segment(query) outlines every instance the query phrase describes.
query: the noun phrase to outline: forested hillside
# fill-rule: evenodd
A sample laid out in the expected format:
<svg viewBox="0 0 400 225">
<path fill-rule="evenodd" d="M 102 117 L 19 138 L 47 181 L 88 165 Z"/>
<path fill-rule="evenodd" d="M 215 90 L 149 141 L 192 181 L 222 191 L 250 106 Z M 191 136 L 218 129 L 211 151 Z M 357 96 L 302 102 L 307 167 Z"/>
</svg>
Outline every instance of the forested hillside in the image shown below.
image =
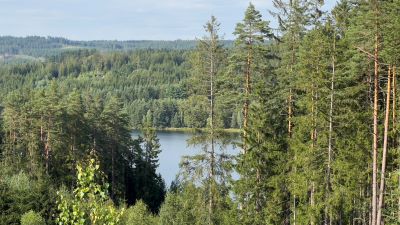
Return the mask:
<svg viewBox="0 0 400 225">
<path fill-rule="evenodd" d="M 125 53 L 123 52 L 101 53 L 96 50 L 80 50 L 63 53 L 49 58 L 44 62 L 36 62 L 12 65 L 5 65 L 0 68 L 0 89 L 2 94 L 0 98 L 0 103 L 10 91 L 29 89 L 41 89 L 49 85 L 52 81 L 56 81 L 60 89 L 66 92 L 77 90 L 84 95 L 93 95 L 100 98 L 104 98 L 108 95 L 116 96 L 122 101 L 130 118 L 131 127 L 138 128 L 142 125 L 144 120 L 151 120 L 151 126 L 158 128 L 173 127 L 183 127 L 200 128 L 205 127 L 208 115 L 206 110 L 207 98 L 202 98 L 196 95 L 192 88 L 195 81 L 191 69 L 191 51 L 179 50 L 139 50 Z M 219 116 L 225 128 L 237 128 L 241 124 L 235 122 L 237 117 L 240 121 L 240 108 L 237 103 L 233 108 L 228 108 Z M 203 84 L 195 84 L 199 86 Z"/>
<path fill-rule="evenodd" d="M 196 48 L 196 40 L 177 40 L 173 41 L 153 40 L 119 41 L 100 40 L 88 41 L 76 41 L 58 37 L 46 37 L 34 36 L 22 37 L 0 36 L 0 53 L 3 57 L 3 61 L 7 61 L 6 59 L 16 55 L 23 55 L 35 57 L 42 57 L 51 56 L 77 49 L 96 49 L 103 52 L 116 51 L 140 50 L 147 49 L 159 50 L 163 49 L 168 50 L 186 50 Z M 227 46 L 231 46 L 233 41 L 223 41 Z"/>
<path fill-rule="evenodd" d="M 279 22 L 276 30 L 262 16 L 267 9 L 257 9 L 251 2 L 234 30 L 235 40 L 229 49 L 221 39 L 218 19 L 213 15 L 204 27 L 204 35 L 192 50 L 150 49 L 125 52 L 104 52 L 87 49 L 57 54 L 38 62 L 0 66 L 1 116 L 0 223 L 7 224 L 279 224 L 325 225 L 358 224 L 380 225 L 400 223 L 400 173 L 398 68 L 400 64 L 400 0 L 341 0 L 330 12 L 323 12 L 323 1 L 273 0 L 274 7 L 267 10 Z M 183 127 L 203 128 L 187 142 L 200 148 L 199 154 L 181 157 L 179 177 L 167 188 L 157 170 L 161 148 L 154 128 Z M 233 127 L 241 130 L 240 154 L 230 155 L 225 148 L 231 141 L 224 129 Z M 131 127 L 142 129 L 144 136 L 132 140 Z"/>
</svg>

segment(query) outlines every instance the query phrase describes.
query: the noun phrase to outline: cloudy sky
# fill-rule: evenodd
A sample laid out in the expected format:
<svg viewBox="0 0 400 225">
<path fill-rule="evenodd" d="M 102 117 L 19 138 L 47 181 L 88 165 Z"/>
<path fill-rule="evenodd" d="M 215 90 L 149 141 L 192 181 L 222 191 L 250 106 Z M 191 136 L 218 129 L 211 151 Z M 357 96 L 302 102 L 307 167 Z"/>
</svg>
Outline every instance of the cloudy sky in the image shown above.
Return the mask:
<svg viewBox="0 0 400 225">
<path fill-rule="evenodd" d="M 64 37 L 75 40 L 97 40 L 101 39 L 114 40 L 160 40 L 193 39 L 203 35 L 202 25 L 214 14 L 221 23 L 221 33 L 225 35 L 225 39 L 233 39 L 232 33 L 236 23 L 242 19 L 250 0 L 0 0 L 0 35 L 26 36 L 31 35 Z M 251 0 L 257 9 L 263 14 L 265 19 L 273 20 L 266 10 L 271 9 L 271 0 Z M 331 8 L 337 0 L 326 0 L 325 9 Z"/>
</svg>

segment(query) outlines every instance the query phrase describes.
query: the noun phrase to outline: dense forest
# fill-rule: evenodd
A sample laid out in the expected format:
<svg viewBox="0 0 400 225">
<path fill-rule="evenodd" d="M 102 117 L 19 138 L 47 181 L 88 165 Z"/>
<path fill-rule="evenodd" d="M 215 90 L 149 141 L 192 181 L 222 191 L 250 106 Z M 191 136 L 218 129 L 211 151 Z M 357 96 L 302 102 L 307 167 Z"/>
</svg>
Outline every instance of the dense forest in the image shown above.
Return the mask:
<svg viewBox="0 0 400 225">
<path fill-rule="evenodd" d="M 63 52 L 68 52 L 81 49 L 95 49 L 104 52 L 126 51 L 135 50 L 155 49 L 158 50 L 183 50 L 194 49 L 196 46 L 196 40 L 190 40 L 160 41 L 155 40 L 119 41 L 98 40 L 94 41 L 76 41 L 58 37 L 46 37 L 34 36 L 22 37 L 0 36 L 0 54 L 3 60 L 0 61 L 0 63 L 18 61 L 25 56 L 26 61 L 33 60 L 37 60 L 41 57 L 47 57 L 59 54 Z M 227 46 L 232 46 L 232 41 L 227 40 L 222 42 Z"/>
<path fill-rule="evenodd" d="M 342 0 L 329 12 L 323 11 L 323 0 L 273 0 L 274 8 L 258 10 L 250 3 L 234 30 L 235 39 L 232 43 L 221 40 L 219 30 L 221 25 L 213 15 L 204 27 L 204 36 L 195 42 L 195 47 L 149 47 L 130 49 L 130 42 L 120 42 L 126 51 L 113 51 L 113 42 L 100 42 L 91 47 L 41 56 L 43 60 L 0 65 L 1 143 L 0 154 L 0 224 L 267 224 L 338 224 L 400 224 L 400 162 L 398 70 L 400 63 L 400 0 Z M 165 183 L 156 171 L 161 148 L 155 129 L 167 127 L 200 128 L 187 144 L 201 146 L 200 154 L 182 157 L 179 174 L 171 185 Z M 240 154 L 229 155 L 224 148 L 231 142 L 226 128 L 239 128 L 241 133 Z M 262 16 L 263 12 L 271 14 L 279 24 L 274 30 Z M 49 45 L 59 42 L 62 47 L 67 40 L 34 37 Z M 137 138 L 130 137 L 132 128 L 142 129 L 143 135 Z M 19 40 L 7 36 L 8 41 L 19 44 Z"/>
<path fill-rule="evenodd" d="M 56 81 L 60 89 L 69 92 L 76 90 L 85 95 L 92 95 L 104 98 L 109 94 L 119 98 L 123 102 L 131 121 L 132 127 L 139 128 L 145 119 L 153 121 L 151 125 L 158 128 L 173 127 L 181 127 L 200 128 L 205 127 L 208 113 L 205 107 L 208 98 L 200 97 L 191 87 L 195 76 L 191 71 L 191 52 L 186 50 L 154 50 L 150 49 L 125 52 L 102 53 L 96 50 L 80 50 L 62 53 L 48 58 L 45 62 L 33 62 L 0 66 L 0 87 L 1 94 L 0 101 L 4 100 L 7 93 L 16 89 L 40 89 L 48 86 L 52 81 Z M 232 102 L 232 107 L 219 114 L 224 128 L 236 128 L 240 127 L 241 113 L 240 105 Z"/>
</svg>

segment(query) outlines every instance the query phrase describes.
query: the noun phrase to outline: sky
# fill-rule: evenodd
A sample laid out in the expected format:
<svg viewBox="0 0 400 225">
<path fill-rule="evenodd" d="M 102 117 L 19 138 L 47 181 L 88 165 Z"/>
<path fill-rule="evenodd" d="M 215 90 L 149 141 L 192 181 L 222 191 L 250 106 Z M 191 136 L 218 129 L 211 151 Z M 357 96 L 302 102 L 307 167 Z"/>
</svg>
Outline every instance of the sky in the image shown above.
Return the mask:
<svg viewBox="0 0 400 225">
<path fill-rule="evenodd" d="M 249 0 L 0 0 L 0 36 L 9 35 L 22 37 L 33 35 L 44 36 L 63 37 L 74 40 L 159 40 L 194 39 L 204 35 L 203 26 L 212 15 L 216 16 L 221 24 L 220 32 L 225 39 L 234 39 L 232 33 L 236 24 L 243 18 L 245 10 L 249 4 Z M 267 10 L 272 9 L 272 0 L 251 0 L 257 9 L 261 12 L 266 20 L 273 20 Z M 324 9 L 330 9 L 335 5 L 336 0 L 325 0 Z M 271 26 L 277 24 L 272 21 Z"/>
</svg>

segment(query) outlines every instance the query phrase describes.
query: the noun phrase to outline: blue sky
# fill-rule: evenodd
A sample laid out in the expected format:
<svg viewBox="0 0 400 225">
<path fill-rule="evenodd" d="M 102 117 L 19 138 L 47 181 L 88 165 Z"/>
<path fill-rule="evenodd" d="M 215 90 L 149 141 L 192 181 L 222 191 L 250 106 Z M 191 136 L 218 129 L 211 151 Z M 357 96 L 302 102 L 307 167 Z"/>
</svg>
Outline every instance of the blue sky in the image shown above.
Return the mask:
<svg viewBox="0 0 400 225">
<path fill-rule="evenodd" d="M 250 0 L 0 0 L 0 35 L 26 36 L 31 35 L 64 37 L 75 40 L 161 40 L 192 39 L 203 36 L 203 24 L 214 14 L 221 23 L 221 32 L 225 39 L 233 39 L 232 33 L 236 23 L 242 19 Z M 273 20 L 266 10 L 272 9 L 271 0 L 255 0 L 251 1 L 266 19 Z M 337 0 L 326 0 L 325 9 L 331 8 Z"/>
</svg>

